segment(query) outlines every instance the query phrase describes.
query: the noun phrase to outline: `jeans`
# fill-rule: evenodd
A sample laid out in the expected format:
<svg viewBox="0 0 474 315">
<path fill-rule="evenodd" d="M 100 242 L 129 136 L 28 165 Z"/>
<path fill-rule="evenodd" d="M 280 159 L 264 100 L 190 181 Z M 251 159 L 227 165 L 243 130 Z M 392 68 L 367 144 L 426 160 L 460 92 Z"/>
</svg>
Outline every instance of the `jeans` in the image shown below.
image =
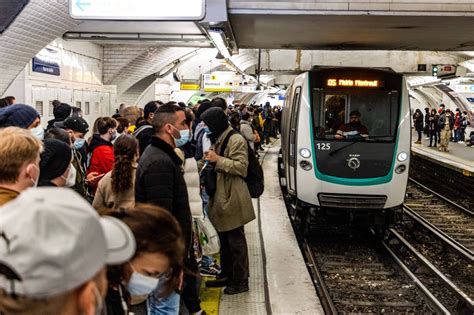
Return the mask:
<svg viewBox="0 0 474 315">
<path fill-rule="evenodd" d="M 438 140 L 438 132 L 435 130 L 430 130 L 430 142 L 429 146 L 434 146 L 436 147 Z M 433 142 L 433 137 L 434 139 L 434 145 Z"/>
<path fill-rule="evenodd" d="M 454 141 L 457 142 L 461 140 L 461 129 L 459 128 L 457 129 L 455 129 L 454 132 Z"/>
<path fill-rule="evenodd" d="M 149 315 L 170 315 L 179 314 L 180 304 L 180 295 L 174 291 L 166 298 L 155 298 L 155 292 L 149 296 L 148 300 L 149 308 Z"/>
</svg>

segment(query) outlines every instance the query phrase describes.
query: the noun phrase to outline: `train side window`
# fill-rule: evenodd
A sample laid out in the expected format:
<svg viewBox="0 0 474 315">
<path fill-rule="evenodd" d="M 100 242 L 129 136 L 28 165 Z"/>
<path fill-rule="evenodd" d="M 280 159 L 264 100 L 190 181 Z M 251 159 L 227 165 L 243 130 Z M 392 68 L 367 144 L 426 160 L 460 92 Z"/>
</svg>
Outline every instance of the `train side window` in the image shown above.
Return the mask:
<svg viewBox="0 0 474 315">
<path fill-rule="evenodd" d="M 293 99 L 291 114 L 290 127 L 289 152 L 290 157 L 289 160 L 289 164 L 294 167 L 296 163 L 296 154 L 295 150 L 296 146 L 295 147 L 296 139 L 296 129 L 297 121 L 299 110 L 299 106 L 301 91 L 301 87 L 297 87 L 294 94 Z"/>
<path fill-rule="evenodd" d="M 85 115 L 89 115 L 90 113 L 90 102 L 85 102 Z"/>
<path fill-rule="evenodd" d="M 323 126 L 325 135 L 335 135 L 339 127 L 345 122 L 345 118 L 347 110 L 347 95 L 335 94 L 326 94 L 324 97 L 324 104 L 323 109 L 324 119 Z"/>
</svg>

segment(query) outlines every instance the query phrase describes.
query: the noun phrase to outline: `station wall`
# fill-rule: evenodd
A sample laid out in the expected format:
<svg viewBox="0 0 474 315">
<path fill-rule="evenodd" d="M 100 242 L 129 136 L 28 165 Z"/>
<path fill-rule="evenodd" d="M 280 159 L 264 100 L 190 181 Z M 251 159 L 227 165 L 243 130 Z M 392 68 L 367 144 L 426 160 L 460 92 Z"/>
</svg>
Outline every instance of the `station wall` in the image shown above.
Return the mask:
<svg viewBox="0 0 474 315">
<path fill-rule="evenodd" d="M 14 95 L 18 102 L 33 106 L 42 115 L 42 123 L 45 127 L 48 120 L 53 118 L 52 101 L 56 99 L 82 109 L 83 116 L 90 125 L 101 115 L 112 115 L 115 111 L 117 94 L 115 85 L 103 85 L 103 50 L 101 46 L 91 43 L 65 41 L 61 39 L 57 39 L 44 48 L 57 53 L 58 57 L 59 75 L 55 75 L 33 71 L 33 61 L 29 62 L 3 95 Z"/>
</svg>

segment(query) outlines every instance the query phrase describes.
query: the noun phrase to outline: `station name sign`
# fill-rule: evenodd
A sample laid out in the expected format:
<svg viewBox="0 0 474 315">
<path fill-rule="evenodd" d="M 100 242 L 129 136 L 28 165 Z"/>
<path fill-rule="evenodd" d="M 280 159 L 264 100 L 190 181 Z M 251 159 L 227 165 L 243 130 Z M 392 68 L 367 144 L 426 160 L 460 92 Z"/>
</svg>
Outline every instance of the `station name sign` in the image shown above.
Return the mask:
<svg viewBox="0 0 474 315">
<path fill-rule="evenodd" d="M 146 20 L 150 21 L 163 20 L 182 20 L 193 21 L 202 20 L 205 15 L 205 0 L 175 0 L 171 1 L 165 0 L 69 0 L 69 12 L 71 17 L 75 19 L 112 20 Z"/>
<path fill-rule="evenodd" d="M 349 79 L 341 79 L 329 78 L 331 79 L 327 79 L 327 86 L 330 87 L 355 87 L 370 88 L 374 88 L 381 87 L 381 81 L 377 80 L 367 80 L 355 79 L 357 80 Z"/>
</svg>

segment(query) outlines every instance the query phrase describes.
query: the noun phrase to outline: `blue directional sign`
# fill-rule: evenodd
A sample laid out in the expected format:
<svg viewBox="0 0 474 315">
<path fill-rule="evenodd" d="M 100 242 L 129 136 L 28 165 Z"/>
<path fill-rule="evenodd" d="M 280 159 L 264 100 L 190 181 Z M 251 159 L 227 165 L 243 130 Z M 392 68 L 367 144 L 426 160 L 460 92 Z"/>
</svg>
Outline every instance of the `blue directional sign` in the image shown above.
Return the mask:
<svg viewBox="0 0 474 315">
<path fill-rule="evenodd" d="M 69 0 L 69 12 L 71 17 L 75 19 L 113 20 L 202 20 L 205 15 L 205 0 L 175 0 L 171 1 L 167 0 Z"/>
<path fill-rule="evenodd" d="M 60 54 L 59 50 L 52 48 L 47 47 L 42 50 L 33 58 L 32 63 L 32 71 L 35 72 L 52 75 L 59 76 L 60 74 Z"/>
</svg>

